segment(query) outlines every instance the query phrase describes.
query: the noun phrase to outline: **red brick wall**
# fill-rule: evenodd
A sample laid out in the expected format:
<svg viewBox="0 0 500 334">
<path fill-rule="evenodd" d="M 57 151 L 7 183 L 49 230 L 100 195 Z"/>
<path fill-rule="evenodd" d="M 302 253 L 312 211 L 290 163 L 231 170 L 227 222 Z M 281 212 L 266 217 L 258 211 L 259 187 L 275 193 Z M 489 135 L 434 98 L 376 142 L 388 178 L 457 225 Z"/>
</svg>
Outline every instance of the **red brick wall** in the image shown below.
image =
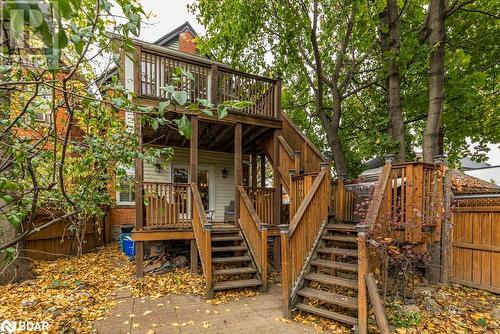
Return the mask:
<svg viewBox="0 0 500 334">
<path fill-rule="evenodd" d="M 111 225 L 135 224 L 135 207 L 131 206 L 132 207 L 116 207 L 109 210 L 109 220 Z"/>
<path fill-rule="evenodd" d="M 190 32 L 186 31 L 185 31 L 179 34 L 179 51 L 195 55 L 197 52 L 196 48 L 196 44 L 193 39 L 193 37 Z"/>
</svg>

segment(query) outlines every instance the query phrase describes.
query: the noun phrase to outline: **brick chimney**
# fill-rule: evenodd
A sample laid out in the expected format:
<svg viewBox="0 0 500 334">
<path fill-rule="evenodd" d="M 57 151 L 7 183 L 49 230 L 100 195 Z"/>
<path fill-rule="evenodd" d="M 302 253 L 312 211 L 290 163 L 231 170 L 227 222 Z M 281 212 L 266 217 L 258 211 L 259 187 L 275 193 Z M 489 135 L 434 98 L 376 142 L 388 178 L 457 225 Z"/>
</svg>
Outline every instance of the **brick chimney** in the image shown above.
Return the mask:
<svg viewBox="0 0 500 334">
<path fill-rule="evenodd" d="M 189 31 L 185 31 L 179 34 L 179 51 L 195 55 L 197 54 L 196 44 L 191 33 Z"/>
</svg>

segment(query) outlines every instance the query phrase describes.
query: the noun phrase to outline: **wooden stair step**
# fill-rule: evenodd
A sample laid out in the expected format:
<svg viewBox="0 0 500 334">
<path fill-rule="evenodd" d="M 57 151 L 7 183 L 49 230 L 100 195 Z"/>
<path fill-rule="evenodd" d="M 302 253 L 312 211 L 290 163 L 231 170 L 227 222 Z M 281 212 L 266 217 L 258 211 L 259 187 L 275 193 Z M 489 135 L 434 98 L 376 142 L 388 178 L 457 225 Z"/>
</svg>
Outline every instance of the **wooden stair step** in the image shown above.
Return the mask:
<svg viewBox="0 0 500 334">
<path fill-rule="evenodd" d="M 212 237 L 212 241 L 239 241 L 244 239 L 241 236 L 237 235 L 238 236 L 228 236 L 216 237 Z"/>
<path fill-rule="evenodd" d="M 245 262 L 249 262 L 252 260 L 251 257 L 247 256 L 237 256 L 233 257 L 218 257 L 212 258 L 212 263 L 216 264 L 219 263 L 230 263 Z"/>
<path fill-rule="evenodd" d="M 357 237 L 355 236 L 334 235 L 333 235 L 329 235 L 325 236 L 322 236 L 323 241 L 324 240 L 335 241 L 348 242 L 357 243 Z"/>
<path fill-rule="evenodd" d="M 311 262 L 311 265 L 318 267 L 324 267 L 333 269 L 337 269 L 349 271 L 357 272 L 358 268 L 357 269 L 357 264 L 353 264 L 341 262 L 326 260 L 320 259 L 316 259 Z"/>
<path fill-rule="evenodd" d="M 357 325 L 357 319 L 353 317 L 345 315 L 335 312 L 308 305 L 306 304 L 300 303 L 295 306 L 295 307 L 300 310 L 317 315 L 337 321 L 351 325 Z"/>
<path fill-rule="evenodd" d="M 213 228 L 211 231 L 212 234 L 226 233 L 229 234 L 234 233 L 238 233 L 241 231 L 237 228 Z"/>
<path fill-rule="evenodd" d="M 214 275 L 231 275 L 246 274 L 250 274 L 255 273 L 258 271 L 254 268 L 250 267 L 242 267 L 238 268 L 231 268 L 215 270 L 213 272 Z"/>
<path fill-rule="evenodd" d="M 333 276 L 316 273 L 309 273 L 304 276 L 305 280 L 313 281 L 321 283 L 328 284 L 345 287 L 355 289 L 359 288 L 358 287 L 358 281 L 356 280 L 349 279 Z"/>
<path fill-rule="evenodd" d="M 306 287 L 298 291 L 298 295 L 308 298 L 319 300 L 325 302 L 343 307 L 354 309 L 358 309 L 357 298 L 351 297 L 330 292 L 328 292 Z"/>
<path fill-rule="evenodd" d="M 356 225 L 354 224 L 349 224 L 333 223 L 335 224 L 330 224 L 326 225 L 326 229 L 329 230 L 341 231 L 348 232 L 356 232 Z"/>
<path fill-rule="evenodd" d="M 357 257 L 358 253 L 357 249 L 350 249 L 335 247 L 322 247 L 317 250 L 317 252 L 321 253 L 330 254 L 341 255 L 353 257 Z"/>
<path fill-rule="evenodd" d="M 214 291 L 230 289 L 233 289 L 249 287 L 254 287 L 262 285 L 261 281 L 257 279 L 246 279 L 242 280 L 224 281 L 218 282 L 214 282 Z"/>
<path fill-rule="evenodd" d="M 212 247 L 212 252 L 221 252 L 238 251 L 246 251 L 248 247 L 244 246 L 222 246 L 220 247 Z"/>
</svg>

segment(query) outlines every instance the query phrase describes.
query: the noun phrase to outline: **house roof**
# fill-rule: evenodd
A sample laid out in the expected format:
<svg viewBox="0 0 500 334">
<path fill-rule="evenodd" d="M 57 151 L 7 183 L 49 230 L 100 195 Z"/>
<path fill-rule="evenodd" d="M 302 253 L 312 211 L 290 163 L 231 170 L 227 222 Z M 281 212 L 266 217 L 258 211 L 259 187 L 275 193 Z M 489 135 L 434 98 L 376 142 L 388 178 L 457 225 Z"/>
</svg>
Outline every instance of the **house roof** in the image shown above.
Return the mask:
<svg viewBox="0 0 500 334">
<path fill-rule="evenodd" d="M 167 45 L 173 40 L 179 36 L 182 32 L 186 31 L 190 32 L 193 37 L 197 37 L 198 36 L 196 32 L 189 22 L 186 21 L 186 22 L 181 25 L 163 36 L 154 42 L 153 43 L 153 44 L 161 46 L 165 46 Z"/>
<path fill-rule="evenodd" d="M 477 169 L 483 168 L 491 166 L 491 165 L 485 162 L 476 162 L 467 157 L 460 159 L 460 163 L 462 167 L 462 169 L 466 170 Z"/>
<path fill-rule="evenodd" d="M 500 193 L 500 187 L 492 183 L 478 178 L 473 176 L 468 175 L 460 171 L 454 170 L 452 171 L 451 182 L 452 190 L 455 195 L 460 194 L 470 194 L 493 193 Z"/>
<path fill-rule="evenodd" d="M 194 29 L 190 24 L 187 20 L 186 22 L 166 34 L 151 44 L 160 46 L 165 47 L 177 38 L 181 33 L 185 31 L 189 31 L 193 37 L 197 37 L 198 35 Z M 106 81 L 117 74 L 118 68 L 117 66 L 113 66 L 104 72 L 98 77 L 96 81 L 98 84 Z"/>
</svg>

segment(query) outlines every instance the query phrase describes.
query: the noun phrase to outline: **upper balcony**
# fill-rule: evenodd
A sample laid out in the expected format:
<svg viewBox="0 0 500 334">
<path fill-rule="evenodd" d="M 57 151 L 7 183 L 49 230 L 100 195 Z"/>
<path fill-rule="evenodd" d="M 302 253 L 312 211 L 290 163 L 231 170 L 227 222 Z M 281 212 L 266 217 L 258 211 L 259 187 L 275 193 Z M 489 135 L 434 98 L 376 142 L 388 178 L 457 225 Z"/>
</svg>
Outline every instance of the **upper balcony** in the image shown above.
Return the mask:
<svg viewBox="0 0 500 334">
<path fill-rule="evenodd" d="M 241 110 L 230 112 L 235 116 L 248 116 L 265 120 L 280 120 L 280 105 L 281 83 L 277 80 L 238 71 L 230 68 L 226 65 L 212 60 L 192 55 L 136 40 L 134 41 L 135 47 L 134 63 L 126 56 L 124 65 L 126 82 L 132 78 L 134 91 L 141 100 L 158 100 L 166 97 L 166 92 L 160 88 L 168 85 L 173 86 L 178 90 L 182 90 L 188 92 L 188 102 L 194 102 L 198 99 L 205 99 L 216 105 L 228 100 L 251 101 L 252 105 Z M 191 73 L 194 80 L 184 77 L 179 81 L 174 79 L 177 67 L 179 67 Z"/>
</svg>

